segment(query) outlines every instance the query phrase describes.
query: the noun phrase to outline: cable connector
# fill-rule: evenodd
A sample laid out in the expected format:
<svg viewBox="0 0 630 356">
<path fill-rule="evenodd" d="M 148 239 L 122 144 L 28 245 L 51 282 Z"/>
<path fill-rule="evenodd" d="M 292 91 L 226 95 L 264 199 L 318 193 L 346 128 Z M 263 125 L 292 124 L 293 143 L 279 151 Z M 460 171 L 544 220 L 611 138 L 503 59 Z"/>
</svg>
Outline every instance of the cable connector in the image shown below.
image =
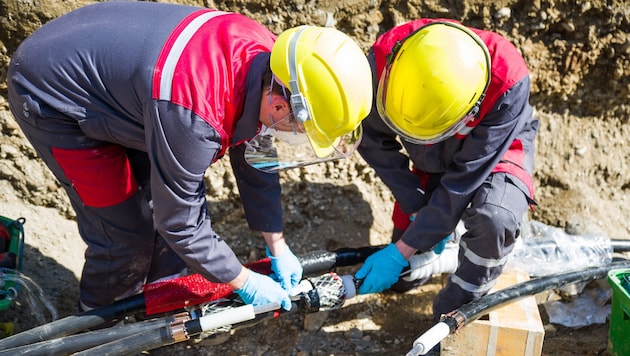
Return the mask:
<svg viewBox="0 0 630 356">
<path fill-rule="evenodd" d="M 187 321 L 191 320 L 190 315 L 185 312 L 183 313 L 179 313 L 174 316 L 175 320 L 171 323 L 170 328 L 171 337 L 174 341 L 176 343 L 189 340 L 190 338 L 187 331 L 185 324 Z"/>
</svg>

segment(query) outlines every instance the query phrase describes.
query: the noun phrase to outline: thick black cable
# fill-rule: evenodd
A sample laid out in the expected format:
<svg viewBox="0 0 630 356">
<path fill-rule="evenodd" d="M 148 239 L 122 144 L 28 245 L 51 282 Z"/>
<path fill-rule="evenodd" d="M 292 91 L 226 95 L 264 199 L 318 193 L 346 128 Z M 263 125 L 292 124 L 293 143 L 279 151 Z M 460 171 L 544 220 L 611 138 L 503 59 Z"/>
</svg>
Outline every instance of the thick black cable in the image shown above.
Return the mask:
<svg viewBox="0 0 630 356">
<path fill-rule="evenodd" d="M 167 325 L 158 329 L 120 339 L 74 354 L 74 356 L 102 356 L 100 355 L 115 356 L 135 355 L 144 351 L 148 351 L 169 345 L 178 342 L 173 335 L 171 325 Z M 309 313 L 316 311 L 313 302 L 313 295 L 317 293 L 307 293 L 301 297 L 294 297 L 290 311 L 280 309 L 275 312 L 258 313 L 254 319 L 242 322 L 232 325 L 233 330 L 252 326 L 264 320 L 275 317 L 277 311 L 282 315 L 291 314 L 301 311 Z M 202 330 L 199 319 L 193 319 L 183 322 L 183 328 L 188 338 L 196 336 L 207 330 Z"/>
<path fill-rule="evenodd" d="M 74 315 L 27 330 L 0 340 L 0 350 L 4 350 L 75 334 L 82 331 L 97 327 L 103 324 L 137 313 L 144 312 L 146 308 L 144 294 L 138 294 L 113 303 L 111 305 Z M 337 267 L 350 266 L 364 262 L 368 256 L 382 248 L 382 246 L 369 246 L 357 248 L 344 248 L 334 251 L 317 251 L 298 257 L 304 269 L 304 276 L 308 275 L 330 271 Z"/>
<path fill-rule="evenodd" d="M 152 329 L 136 334 L 132 335 L 79 352 L 75 353 L 74 356 L 104 356 L 127 355 L 134 355 L 145 350 L 149 350 L 172 344 L 176 342 L 171 333 L 169 327 L 159 327 L 161 328 Z"/>
<path fill-rule="evenodd" d="M 4 350 L 55 338 L 71 335 L 81 331 L 96 327 L 108 322 L 123 318 L 125 316 L 130 315 L 144 311 L 145 305 L 144 295 L 140 294 L 113 303 L 108 306 L 69 316 L 22 332 L 0 340 L 0 350 Z"/>
<path fill-rule="evenodd" d="M 303 274 L 306 276 L 314 274 L 319 274 L 330 271 L 338 267 L 343 267 L 356 265 L 362 263 L 372 254 L 385 247 L 381 245 L 379 246 L 370 246 L 355 248 L 341 248 L 334 251 L 327 251 L 325 250 L 312 252 L 305 255 L 297 256 L 303 269 Z"/>
<path fill-rule="evenodd" d="M 561 287 L 565 285 L 605 278 L 610 270 L 630 268 L 630 261 L 626 261 L 609 264 L 545 276 L 526 281 L 484 296 L 459 308 L 441 316 L 440 321 L 422 334 L 414 341 L 413 346 L 406 356 L 422 355 L 439 343 L 444 338 L 483 316 L 506 303 L 515 301 L 527 296 L 531 296 L 547 290 Z"/>
<path fill-rule="evenodd" d="M 630 240 L 612 239 L 611 240 L 611 245 L 613 249 L 614 252 L 630 252 Z"/>
<path fill-rule="evenodd" d="M 142 333 L 148 330 L 159 328 L 170 324 L 175 319 L 172 317 L 139 322 L 112 327 L 63 337 L 8 349 L 0 351 L 0 356 L 25 355 L 47 356 L 68 355 L 132 335 Z"/>
<path fill-rule="evenodd" d="M 455 313 L 461 314 L 465 320 L 464 325 L 466 325 L 505 303 L 517 300 L 524 297 L 534 295 L 547 290 L 558 288 L 566 285 L 598 279 L 605 278 L 610 270 L 619 269 L 630 268 L 630 261 L 623 261 L 602 266 L 592 267 L 580 270 L 562 273 L 538 278 L 523 282 L 487 295 L 477 300 L 467 304 L 457 309 Z"/>
</svg>

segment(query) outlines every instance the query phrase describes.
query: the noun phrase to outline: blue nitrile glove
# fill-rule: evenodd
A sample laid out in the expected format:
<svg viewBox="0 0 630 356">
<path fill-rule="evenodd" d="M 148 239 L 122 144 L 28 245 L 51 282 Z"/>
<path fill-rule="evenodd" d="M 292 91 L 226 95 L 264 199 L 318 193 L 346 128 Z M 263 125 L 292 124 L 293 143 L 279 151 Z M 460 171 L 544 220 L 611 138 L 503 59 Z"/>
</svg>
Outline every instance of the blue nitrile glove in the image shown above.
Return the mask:
<svg viewBox="0 0 630 356">
<path fill-rule="evenodd" d="M 252 304 L 256 306 L 266 305 L 272 303 L 279 303 L 284 310 L 291 310 L 291 300 L 287 290 L 283 289 L 279 284 L 269 277 L 250 270 L 250 273 L 243 287 L 235 291 L 246 304 Z"/>
<path fill-rule="evenodd" d="M 439 255 L 440 254 L 444 251 L 446 244 L 447 241 L 450 237 L 450 235 L 444 239 L 439 242 L 434 246 L 433 251 L 434 253 Z"/>
<path fill-rule="evenodd" d="M 441 241 L 432 249 L 434 253 L 439 255 L 440 254 L 444 251 L 446 244 L 447 240 L 452 236 L 450 235 L 449 234 L 446 238 Z M 416 213 L 409 215 L 409 220 L 413 222 L 414 221 L 416 217 Z"/>
<path fill-rule="evenodd" d="M 390 243 L 388 246 L 368 257 L 363 265 L 355 275 L 356 280 L 363 280 L 358 292 L 359 294 L 378 293 L 390 287 L 397 282 L 404 267 L 409 266 L 408 262 L 398 250 L 394 243 Z"/>
<path fill-rule="evenodd" d="M 452 233 L 448 235 L 436 245 L 433 249 L 433 251 L 434 253 L 439 255 L 440 254 L 444 251 L 447 242 L 452 239 L 453 235 L 453 233 Z"/>
<path fill-rule="evenodd" d="M 267 246 L 266 253 L 271 261 L 272 277 L 279 282 L 282 287 L 287 290 L 290 290 L 298 285 L 302 278 L 303 270 L 302 266 L 297 258 L 287 245 L 285 249 L 279 256 L 273 256 Z"/>
<path fill-rule="evenodd" d="M 444 251 L 446 244 L 447 241 L 451 238 L 452 234 L 449 234 L 442 240 L 432 249 L 434 253 L 438 255 L 442 253 Z M 411 214 L 408 219 L 413 222 L 415 219 L 415 214 Z"/>
</svg>

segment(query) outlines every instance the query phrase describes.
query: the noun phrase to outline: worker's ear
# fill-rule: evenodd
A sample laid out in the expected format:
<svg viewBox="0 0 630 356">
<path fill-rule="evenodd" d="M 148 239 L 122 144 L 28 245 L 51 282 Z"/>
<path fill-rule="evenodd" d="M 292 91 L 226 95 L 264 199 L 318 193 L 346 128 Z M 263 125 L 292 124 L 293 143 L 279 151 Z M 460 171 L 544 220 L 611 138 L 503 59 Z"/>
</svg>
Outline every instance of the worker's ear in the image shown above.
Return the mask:
<svg viewBox="0 0 630 356">
<path fill-rule="evenodd" d="M 270 107 L 271 112 L 275 115 L 277 114 L 282 116 L 287 115 L 290 113 L 290 105 L 288 101 L 284 96 L 276 94 L 272 94 L 272 97 Z"/>
<path fill-rule="evenodd" d="M 260 113 L 259 120 L 267 126 L 271 126 L 273 122 L 277 122 L 291 113 L 290 105 L 288 101 L 284 96 L 275 94 L 271 94 L 264 93 L 261 98 L 260 109 Z"/>
</svg>

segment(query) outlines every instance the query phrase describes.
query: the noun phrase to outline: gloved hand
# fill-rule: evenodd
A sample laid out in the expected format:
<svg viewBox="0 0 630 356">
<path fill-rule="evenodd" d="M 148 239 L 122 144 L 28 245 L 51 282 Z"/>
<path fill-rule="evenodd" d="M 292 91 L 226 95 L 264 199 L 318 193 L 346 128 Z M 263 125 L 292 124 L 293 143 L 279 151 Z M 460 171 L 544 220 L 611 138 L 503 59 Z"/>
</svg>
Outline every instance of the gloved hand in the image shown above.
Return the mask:
<svg viewBox="0 0 630 356">
<path fill-rule="evenodd" d="M 453 234 L 449 234 L 449 235 L 435 245 L 433 249 L 432 249 L 434 253 L 438 255 L 442 253 L 444 250 L 446 246 L 446 242 L 451 238 Z M 417 213 L 414 213 L 409 216 L 410 221 L 414 221 Z"/>
<path fill-rule="evenodd" d="M 446 236 L 446 237 L 433 247 L 433 252 L 438 255 L 442 253 L 445 249 L 447 242 L 451 240 L 454 240 L 454 235 L 455 233 L 454 232 L 450 234 Z"/>
<path fill-rule="evenodd" d="M 394 243 L 390 243 L 388 246 L 368 257 L 363 265 L 355 275 L 356 280 L 363 280 L 358 292 L 359 294 L 378 293 L 390 287 L 398 280 L 403 268 L 410 264 L 399 251 Z"/>
<path fill-rule="evenodd" d="M 446 242 L 450 239 L 451 235 L 448 235 L 448 236 L 436 244 L 433 248 L 433 252 L 438 255 L 442 253 L 444 250 L 446 246 Z"/>
<path fill-rule="evenodd" d="M 283 309 L 287 310 L 287 311 L 291 309 L 291 302 L 288 291 L 282 288 L 279 284 L 269 277 L 249 270 L 249 275 L 243 287 L 235 291 L 246 304 L 252 304 L 255 306 L 259 306 L 274 303 L 279 303 Z"/>
<path fill-rule="evenodd" d="M 287 290 L 290 290 L 298 285 L 302 278 L 303 269 L 299 261 L 289 248 L 287 245 L 285 249 L 279 256 L 273 256 L 267 246 L 266 253 L 271 261 L 272 277 L 279 282 L 282 287 Z"/>
</svg>

